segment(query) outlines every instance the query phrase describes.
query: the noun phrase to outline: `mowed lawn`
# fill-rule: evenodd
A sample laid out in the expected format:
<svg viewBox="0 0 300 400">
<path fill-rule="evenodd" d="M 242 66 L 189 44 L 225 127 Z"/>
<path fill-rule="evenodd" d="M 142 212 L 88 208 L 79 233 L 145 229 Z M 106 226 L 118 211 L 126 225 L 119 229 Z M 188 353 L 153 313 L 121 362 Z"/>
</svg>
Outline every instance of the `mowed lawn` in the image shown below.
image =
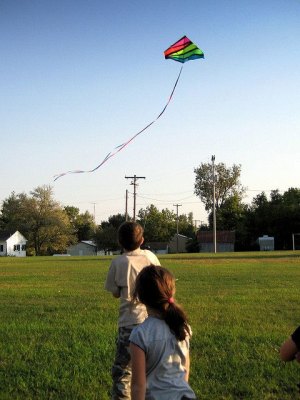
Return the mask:
<svg viewBox="0 0 300 400">
<path fill-rule="evenodd" d="M 191 371 L 190 382 L 199 399 L 217 400 L 228 399 L 299 399 L 297 385 L 300 381 L 300 365 L 295 363 L 284 364 L 279 359 L 279 346 L 300 323 L 300 252 L 267 253 L 237 253 L 209 255 L 160 256 L 161 263 L 173 272 L 177 280 L 176 300 L 186 308 L 193 331 L 191 343 Z M 103 289 L 111 257 L 30 257 L 22 259 L 0 257 L 0 399 L 95 399 L 108 400 L 111 381 L 110 370 L 114 355 L 114 345 L 117 327 L 118 301 Z"/>
</svg>

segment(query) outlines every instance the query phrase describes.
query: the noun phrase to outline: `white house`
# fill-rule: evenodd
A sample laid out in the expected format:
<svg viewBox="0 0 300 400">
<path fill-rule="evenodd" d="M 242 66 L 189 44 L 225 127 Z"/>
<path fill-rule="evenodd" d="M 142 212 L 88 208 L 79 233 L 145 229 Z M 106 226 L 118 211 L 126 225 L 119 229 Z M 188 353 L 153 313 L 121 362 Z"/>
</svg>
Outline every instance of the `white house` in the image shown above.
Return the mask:
<svg viewBox="0 0 300 400">
<path fill-rule="evenodd" d="M 0 256 L 8 256 L 25 257 L 26 255 L 26 247 L 27 239 L 18 231 L 14 232 L 16 233 L 11 234 L 7 232 L 0 232 Z"/>
</svg>

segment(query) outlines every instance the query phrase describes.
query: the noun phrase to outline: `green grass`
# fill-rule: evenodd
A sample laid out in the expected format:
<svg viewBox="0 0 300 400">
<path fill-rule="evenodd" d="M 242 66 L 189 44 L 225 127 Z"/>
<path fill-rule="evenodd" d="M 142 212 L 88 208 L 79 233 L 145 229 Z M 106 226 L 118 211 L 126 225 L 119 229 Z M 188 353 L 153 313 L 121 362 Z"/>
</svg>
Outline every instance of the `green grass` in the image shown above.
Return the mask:
<svg viewBox="0 0 300 400">
<path fill-rule="evenodd" d="M 282 364 L 279 360 L 278 351 L 281 344 L 300 323 L 299 306 L 300 252 L 249 253 L 173 255 L 160 257 L 161 263 L 175 274 L 177 281 L 177 301 L 183 305 L 189 315 L 193 333 L 191 344 L 191 371 L 190 382 L 199 399 L 215 400 L 230 399 L 295 399 L 298 395 L 296 386 L 300 379 L 299 365 L 295 363 Z M 29 257 L 25 259 L 0 257 L 0 399 L 95 399 L 108 400 L 111 381 L 110 370 L 114 354 L 114 344 L 117 326 L 118 301 L 102 289 L 111 258 L 87 257 Z"/>
</svg>

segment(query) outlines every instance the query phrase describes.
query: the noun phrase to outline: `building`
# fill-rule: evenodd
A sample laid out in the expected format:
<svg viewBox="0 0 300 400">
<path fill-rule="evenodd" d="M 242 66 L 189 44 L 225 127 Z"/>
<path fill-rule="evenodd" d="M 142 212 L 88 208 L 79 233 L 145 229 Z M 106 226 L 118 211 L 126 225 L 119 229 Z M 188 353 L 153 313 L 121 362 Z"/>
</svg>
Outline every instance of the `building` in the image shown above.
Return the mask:
<svg viewBox="0 0 300 400">
<path fill-rule="evenodd" d="M 235 231 L 216 231 L 216 248 L 217 252 L 234 252 L 235 235 Z M 199 244 L 200 252 L 214 252 L 213 235 L 213 231 L 197 231 L 197 237 Z"/>
<path fill-rule="evenodd" d="M 258 242 L 260 250 L 261 251 L 274 251 L 274 237 L 270 237 L 267 235 L 263 235 L 263 236 L 258 238 Z"/>
<path fill-rule="evenodd" d="M 183 253 L 187 252 L 186 247 L 187 243 L 189 239 L 187 236 L 179 234 L 176 233 L 170 241 L 169 244 L 169 253 Z"/>
<path fill-rule="evenodd" d="M 91 241 L 81 241 L 77 243 L 68 247 L 67 250 L 67 254 L 68 254 L 72 256 L 92 256 L 97 255 L 97 247 L 95 243 Z"/>
<path fill-rule="evenodd" d="M 0 232 L 0 256 L 9 256 L 22 257 L 26 257 L 26 247 L 27 239 L 18 231 L 14 232 L 16 233 L 11 234 L 7 232 Z"/>
</svg>

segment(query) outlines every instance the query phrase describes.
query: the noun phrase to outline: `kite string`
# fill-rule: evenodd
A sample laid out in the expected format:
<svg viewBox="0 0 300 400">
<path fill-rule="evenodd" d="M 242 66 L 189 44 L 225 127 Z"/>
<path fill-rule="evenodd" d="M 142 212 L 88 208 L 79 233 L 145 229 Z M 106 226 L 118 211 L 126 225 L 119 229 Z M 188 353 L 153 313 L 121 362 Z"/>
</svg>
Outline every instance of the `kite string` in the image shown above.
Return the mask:
<svg viewBox="0 0 300 400">
<path fill-rule="evenodd" d="M 122 150 L 129 144 L 138 136 L 146 130 L 158 120 L 163 114 L 167 108 L 172 98 L 180 78 L 182 72 L 183 66 L 183 64 L 180 69 L 179 73 L 167 102 L 163 109 L 156 118 L 133 136 L 127 141 L 124 143 L 114 148 L 114 151 L 111 152 L 107 154 L 107 155 L 99 165 L 94 168 L 90 170 L 72 170 L 61 173 L 54 176 L 54 182 L 63 176 L 64 176 L 68 174 L 81 173 L 90 173 L 95 171 L 99 168 L 112 157 Z"/>
<path fill-rule="evenodd" d="M 160 114 L 158 116 L 155 121 L 152 122 L 154 122 L 160 118 L 163 113 L 164 113 L 170 102 L 172 98 L 174 93 L 179 80 L 182 72 L 183 66 L 183 64 L 180 69 L 179 75 L 178 76 L 174 85 L 171 93 L 169 97 L 169 99 L 167 103 Z"/>
</svg>

